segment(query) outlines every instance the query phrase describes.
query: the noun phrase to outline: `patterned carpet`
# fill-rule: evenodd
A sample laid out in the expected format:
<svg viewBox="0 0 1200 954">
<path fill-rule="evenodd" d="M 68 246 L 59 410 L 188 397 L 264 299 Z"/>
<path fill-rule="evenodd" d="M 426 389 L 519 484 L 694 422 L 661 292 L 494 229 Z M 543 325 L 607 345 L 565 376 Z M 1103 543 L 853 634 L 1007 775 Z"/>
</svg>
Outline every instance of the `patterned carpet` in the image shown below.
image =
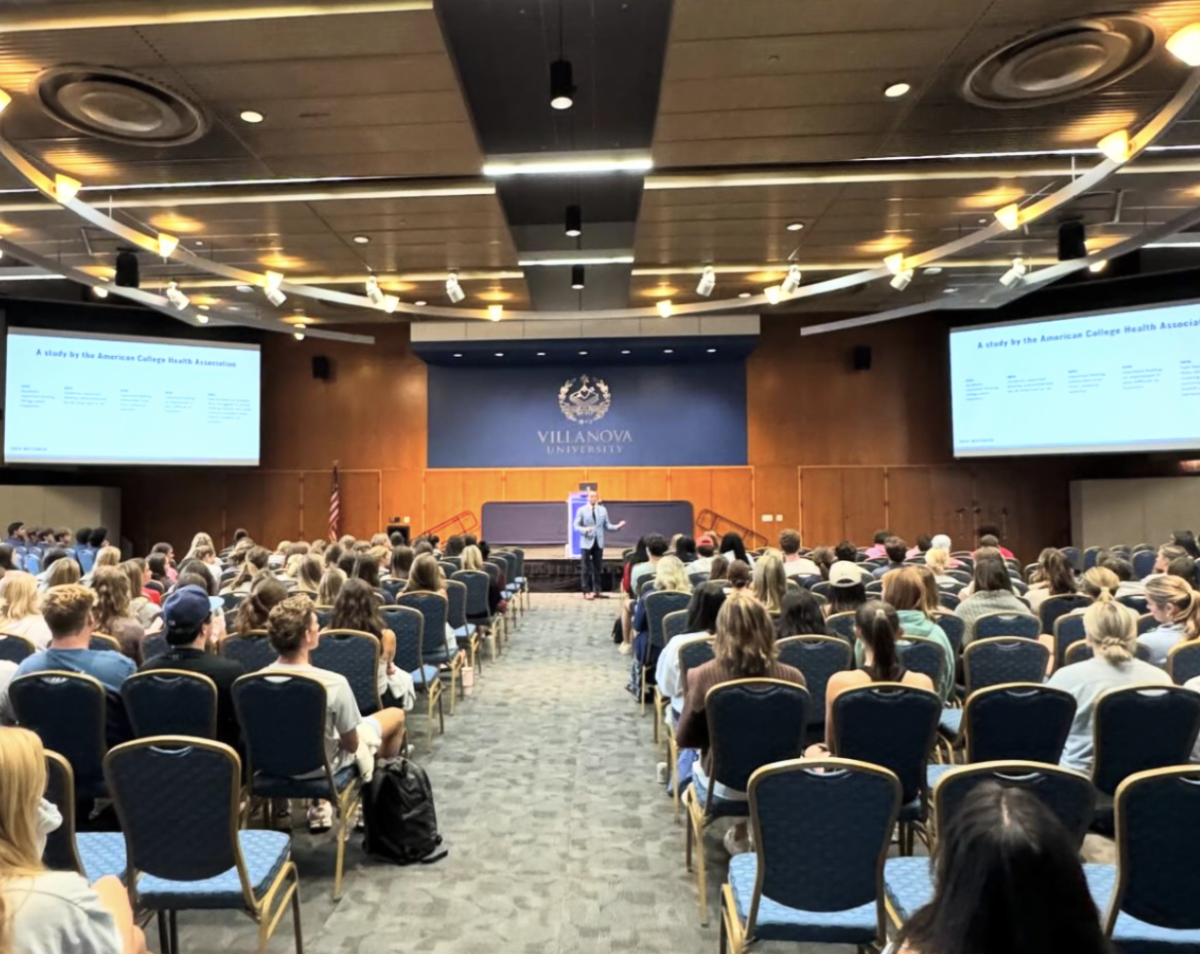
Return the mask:
<svg viewBox="0 0 1200 954">
<path fill-rule="evenodd" d="M 427 746 L 424 715 L 413 716 L 418 761 L 427 768 L 435 791 L 440 828 L 451 850 L 448 858 L 433 866 L 395 867 L 367 859 L 356 836 L 348 846 L 345 896 L 339 904 L 330 899 L 334 859 L 332 835 L 313 837 L 298 831 L 292 841 L 301 879 L 305 949 L 312 954 L 369 954 L 401 950 L 435 954 L 529 954 L 717 951 L 716 898 L 725 867 L 719 826 L 708 836 L 710 927 L 700 928 L 695 879 L 683 865 L 684 828 L 671 818 L 671 803 L 655 780 L 655 763 L 662 757 L 651 743 L 651 714 L 642 715 L 624 688 L 628 657 L 619 656 L 609 637 L 618 601 L 586 602 L 578 596 L 534 594 L 534 611 L 522 619 L 508 649 L 496 665 L 487 665 L 475 693 L 447 722 L 446 733 Z M 250 921 L 232 912 L 179 914 L 181 948 L 191 952 L 254 952 L 257 931 Z M 290 922 L 284 922 L 271 942 L 271 951 L 291 950 Z M 157 949 L 157 931 L 149 931 L 150 947 Z"/>
</svg>

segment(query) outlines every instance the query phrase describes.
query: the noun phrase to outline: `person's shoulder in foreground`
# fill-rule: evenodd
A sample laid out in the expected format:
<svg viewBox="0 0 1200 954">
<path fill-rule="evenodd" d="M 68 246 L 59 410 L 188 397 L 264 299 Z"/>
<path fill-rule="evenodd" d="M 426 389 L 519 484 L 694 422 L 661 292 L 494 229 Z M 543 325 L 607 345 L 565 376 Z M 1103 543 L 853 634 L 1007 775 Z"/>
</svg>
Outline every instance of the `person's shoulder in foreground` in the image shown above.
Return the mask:
<svg viewBox="0 0 1200 954">
<path fill-rule="evenodd" d="M 100 898 L 83 877 L 73 872 L 43 872 L 34 876 L 5 880 L 2 890 L 6 912 L 11 919 L 9 930 L 13 954 L 121 954 L 122 944 L 114 917 L 101 903 Z"/>
</svg>

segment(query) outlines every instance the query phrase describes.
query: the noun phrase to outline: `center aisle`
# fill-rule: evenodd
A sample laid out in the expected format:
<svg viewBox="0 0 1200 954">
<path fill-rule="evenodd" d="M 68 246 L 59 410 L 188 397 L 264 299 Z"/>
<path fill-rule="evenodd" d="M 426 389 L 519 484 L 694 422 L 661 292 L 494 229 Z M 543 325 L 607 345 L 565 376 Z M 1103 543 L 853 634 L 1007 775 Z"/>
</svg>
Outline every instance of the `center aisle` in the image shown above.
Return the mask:
<svg viewBox="0 0 1200 954">
<path fill-rule="evenodd" d="M 474 696 L 461 705 L 429 752 L 423 713 L 412 718 L 417 761 L 428 769 L 435 794 L 440 828 L 451 851 L 447 859 L 431 866 L 395 867 L 366 858 L 355 835 L 347 850 L 346 896 L 336 906 L 329 897 L 333 858 L 331 836 L 294 835 L 295 855 L 301 876 L 306 951 L 310 954 L 375 954 L 395 950 L 440 954 L 527 954 L 716 951 L 716 917 L 707 930 L 699 928 L 694 876 L 684 872 L 683 827 L 672 820 L 670 800 L 653 778 L 662 751 L 651 744 L 651 715 L 642 715 L 625 688 L 629 657 L 618 655 L 610 637 L 618 600 L 586 601 L 577 595 L 533 594 L 533 611 L 524 617 L 499 662 L 486 662 Z M 248 920 L 186 912 L 179 917 L 184 950 L 254 951 L 254 929 Z M 281 924 L 270 950 L 289 950 L 289 928 Z"/>
</svg>

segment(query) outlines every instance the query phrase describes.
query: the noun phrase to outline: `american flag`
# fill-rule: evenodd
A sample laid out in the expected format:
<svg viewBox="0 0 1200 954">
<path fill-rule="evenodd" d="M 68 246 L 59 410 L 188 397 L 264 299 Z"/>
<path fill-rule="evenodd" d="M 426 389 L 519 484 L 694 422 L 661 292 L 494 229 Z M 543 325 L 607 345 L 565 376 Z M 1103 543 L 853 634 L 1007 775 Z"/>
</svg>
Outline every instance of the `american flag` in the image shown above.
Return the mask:
<svg viewBox="0 0 1200 954">
<path fill-rule="evenodd" d="M 336 542 L 339 537 L 340 513 L 340 498 L 338 480 L 337 466 L 334 464 L 329 506 L 329 538 L 331 542 Z"/>
</svg>

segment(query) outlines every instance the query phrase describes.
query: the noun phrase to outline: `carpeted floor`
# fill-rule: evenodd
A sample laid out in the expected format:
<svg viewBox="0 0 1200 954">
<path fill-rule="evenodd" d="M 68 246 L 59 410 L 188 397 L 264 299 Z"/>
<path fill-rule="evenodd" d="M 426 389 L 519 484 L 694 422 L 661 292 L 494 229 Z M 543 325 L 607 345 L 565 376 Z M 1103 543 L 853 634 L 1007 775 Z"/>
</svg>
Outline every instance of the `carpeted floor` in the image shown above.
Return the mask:
<svg viewBox="0 0 1200 954">
<path fill-rule="evenodd" d="M 624 687 L 629 657 L 619 656 L 609 638 L 617 600 L 586 602 L 576 595 L 534 594 L 534 611 L 524 617 L 500 662 L 486 665 L 476 692 L 447 722 L 446 733 L 427 746 L 424 715 L 413 716 L 417 760 L 427 768 L 435 791 L 440 827 L 451 850 L 448 858 L 433 866 L 395 867 L 367 859 L 356 835 L 347 848 L 346 894 L 339 904 L 330 899 L 334 857 L 332 835 L 313 837 L 298 831 L 292 840 L 301 878 L 305 948 L 311 954 L 371 954 L 401 950 L 433 954 L 558 954 L 562 952 L 716 952 L 716 896 L 725 868 L 719 828 L 708 837 L 710 927 L 700 928 L 694 876 L 684 872 L 683 827 L 672 820 L 671 803 L 655 780 L 655 764 L 663 755 L 651 743 L 651 714 L 641 715 Z M 181 948 L 189 952 L 254 952 L 257 930 L 248 919 L 233 912 L 179 914 Z M 285 921 L 271 942 L 271 951 L 291 950 L 290 926 Z M 157 949 L 157 934 L 149 931 L 150 947 Z"/>
</svg>

